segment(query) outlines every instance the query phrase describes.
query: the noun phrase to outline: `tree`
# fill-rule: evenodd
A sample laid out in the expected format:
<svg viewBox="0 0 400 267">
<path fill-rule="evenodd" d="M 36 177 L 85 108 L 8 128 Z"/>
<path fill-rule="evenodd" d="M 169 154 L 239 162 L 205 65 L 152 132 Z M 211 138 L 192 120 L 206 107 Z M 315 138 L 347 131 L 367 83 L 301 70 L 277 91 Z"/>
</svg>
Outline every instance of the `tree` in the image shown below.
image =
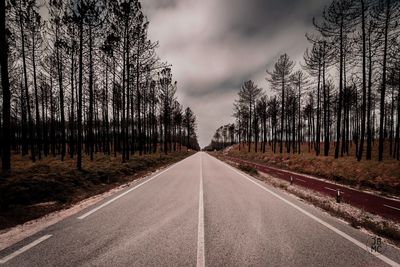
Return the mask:
<svg viewBox="0 0 400 267">
<path fill-rule="evenodd" d="M 334 48 L 336 48 L 339 59 L 339 93 L 337 113 L 335 159 L 339 157 L 339 149 L 340 139 L 342 136 L 344 142 L 345 137 L 341 134 L 343 97 L 344 79 L 344 67 L 346 34 L 350 31 L 354 23 L 353 0 L 334 0 L 326 10 L 324 10 L 322 23 L 320 24 L 316 21 L 314 21 L 314 25 L 323 37 L 333 39 L 332 41 L 340 44 Z"/>
<path fill-rule="evenodd" d="M 62 36 L 62 25 L 63 27 L 62 15 L 64 7 L 62 1 L 58 0 L 50 1 L 50 10 L 51 22 L 52 30 L 54 34 L 54 40 L 55 54 L 57 70 L 58 83 L 59 89 L 59 97 L 61 125 L 60 129 L 61 131 L 61 160 L 65 160 L 64 159 L 66 152 L 66 144 L 65 121 L 64 98 L 63 75 L 63 67 L 62 50 L 65 46 L 64 40 Z"/>
<path fill-rule="evenodd" d="M 9 170 L 11 167 L 11 156 L 10 133 L 10 104 L 11 98 L 9 77 L 8 68 L 8 52 L 9 54 L 8 37 L 9 33 L 7 32 L 6 21 L 6 14 L 5 1 L 0 1 L 0 57 L 1 79 L 3 102 L 2 106 L 3 110 L 2 115 L 3 113 L 2 138 L 2 170 Z"/>
<path fill-rule="evenodd" d="M 252 136 L 253 121 L 252 120 L 254 116 L 255 104 L 258 99 L 261 95 L 262 89 L 258 87 L 254 83 L 254 82 L 250 80 L 246 82 L 245 82 L 238 94 L 239 98 L 238 102 L 245 107 L 248 112 L 247 133 L 248 151 L 250 152 Z"/>
<path fill-rule="evenodd" d="M 392 21 L 392 18 L 397 17 L 397 7 L 398 3 L 390 0 L 379 0 L 377 5 L 374 10 L 373 15 L 377 24 L 377 27 L 382 30 L 383 45 L 382 50 L 383 50 L 382 67 L 382 75 L 380 103 L 380 110 L 379 133 L 379 143 L 378 160 L 381 161 L 383 160 L 384 141 L 384 128 L 385 106 L 385 102 L 387 79 L 387 65 L 388 45 L 389 31 L 395 26 L 396 22 Z"/>
<path fill-rule="evenodd" d="M 266 152 L 267 134 L 267 124 L 268 114 L 267 112 L 268 100 L 267 96 L 263 95 L 257 103 L 256 109 L 257 111 L 258 117 L 261 119 L 262 129 L 263 138 L 262 143 L 262 152 L 264 153 Z"/>
<path fill-rule="evenodd" d="M 271 83 L 273 89 L 277 90 L 281 89 L 281 112 L 280 139 L 280 153 L 284 152 L 283 151 L 283 137 L 284 127 L 285 105 L 285 96 L 286 88 L 290 81 L 290 76 L 293 69 L 294 63 L 287 54 L 285 54 L 280 56 L 279 60 L 275 63 L 274 68 L 272 72 L 267 71 L 270 77 L 266 79 Z"/>
<path fill-rule="evenodd" d="M 195 135 L 196 123 L 196 118 L 193 112 L 190 108 L 191 107 L 187 107 L 184 112 L 183 123 L 185 127 L 186 131 L 186 142 L 187 150 L 191 147 L 192 147 L 190 143 L 190 138 L 193 138 L 194 133 Z"/>
<path fill-rule="evenodd" d="M 298 141 L 298 149 L 297 151 L 300 155 L 301 151 L 301 128 L 302 124 L 301 117 L 301 108 L 302 104 L 301 99 L 302 93 L 302 89 L 307 86 L 308 82 L 307 78 L 305 75 L 305 73 L 300 70 L 299 70 L 292 74 L 290 78 L 291 82 L 293 85 L 298 91 L 298 104 L 297 108 L 298 116 L 298 131 L 297 135 Z"/>
<path fill-rule="evenodd" d="M 172 76 L 170 68 L 165 68 L 161 71 L 160 82 L 160 97 L 162 105 L 162 109 L 164 126 L 164 153 L 167 154 L 168 152 L 168 143 L 170 134 L 171 114 L 172 104 L 175 99 L 176 87 L 177 83 L 172 84 Z"/>
<path fill-rule="evenodd" d="M 320 105 L 321 97 L 321 77 L 323 74 L 324 51 L 324 47 L 322 42 L 318 41 L 319 42 L 313 42 L 313 46 L 311 50 L 307 49 L 304 55 L 305 66 L 304 67 L 309 73 L 312 76 L 317 76 L 317 104 L 316 108 L 317 114 L 317 121 L 315 141 L 315 146 L 314 146 L 317 157 L 320 155 L 320 141 L 321 135 L 320 131 L 321 127 L 320 128 L 320 123 L 321 103 Z M 311 38 L 308 39 L 311 40 Z"/>
<path fill-rule="evenodd" d="M 361 125 L 361 131 L 360 142 L 358 150 L 357 160 L 360 161 L 363 154 L 366 122 L 367 88 L 366 65 L 366 12 L 368 8 L 366 4 L 365 0 L 359 0 L 359 8 L 361 15 L 361 26 L 362 34 L 361 32 L 362 46 L 362 103 L 361 108 L 362 112 Z"/>
<path fill-rule="evenodd" d="M 28 27 L 29 33 L 31 40 L 31 61 L 33 73 L 33 79 L 35 102 L 35 109 L 36 139 L 35 137 L 37 148 L 38 158 L 41 159 L 41 131 L 40 122 L 39 99 L 38 92 L 37 75 L 36 50 L 40 48 L 42 44 L 41 32 L 43 29 L 43 23 L 41 17 L 36 9 L 35 2 L 29 2 L 27 8 L 27 13 L 26 18 L 29 22 Z"/>
<path fill-rule="evenodd" d="M 77 139 L 77 169 L 80 170 L 82 169 L 82 145 L 83 141 L 82 132 L 82 111 L 83 79 L 83 41 L 84 35 L 83 37 L 84 31 L 83 27 L 84 25 L 84 17 L 86 16 L 87 8 L 83 0 L 79 0 L 76 4 L 76 6 L 72 6 L 73 12 L 73 20 L 78 24 L 79 38 L 79 69 L 78 92 L 77 115 L 78 122 L 77 123 L 78 138 Z"/>
</svg>

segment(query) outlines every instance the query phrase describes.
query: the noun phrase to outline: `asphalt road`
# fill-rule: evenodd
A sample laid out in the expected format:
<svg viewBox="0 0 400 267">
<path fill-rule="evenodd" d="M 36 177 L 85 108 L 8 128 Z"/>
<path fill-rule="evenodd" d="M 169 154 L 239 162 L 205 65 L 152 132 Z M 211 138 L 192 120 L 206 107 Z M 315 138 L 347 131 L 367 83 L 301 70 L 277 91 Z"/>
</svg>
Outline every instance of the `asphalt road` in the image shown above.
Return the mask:
<svg viewBox="0 0 400 267">
<path fill-rule="evenodd" d="M 400 251 L 382 241 L 382 254 L 369 251 L 372 238 L 367 233 L 357 230 L 317 209 L 300 201 L 294 197 L 266 185 L 238 171 L 205 153 L 198 153 L 149 178 L 141 184 L 109 198 L 0 252 L 0 266 L 7 266 L 205 266 L 384 266 L 388 265 L 397 266 L 400 261 Z"/>
</svg>

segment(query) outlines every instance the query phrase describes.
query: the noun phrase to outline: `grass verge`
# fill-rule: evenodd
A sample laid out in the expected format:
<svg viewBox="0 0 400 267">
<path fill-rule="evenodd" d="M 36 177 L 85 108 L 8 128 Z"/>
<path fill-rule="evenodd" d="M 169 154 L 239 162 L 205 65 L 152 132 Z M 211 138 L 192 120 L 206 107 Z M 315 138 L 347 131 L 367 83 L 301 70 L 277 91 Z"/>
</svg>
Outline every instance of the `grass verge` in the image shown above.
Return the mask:
<svg viewBox="0 0 400 267">
<path fill-rule="evenodd" d="M 254 168 L 248 165 L 239 164 L 238 167 L 241 170 L 251 175 L 257 175 L 258 173 L 258 171 Z"/>
<path fill-rule="evenodd" d="M 13 156 L 13 169 L 8 172 L 1 172 L 0 187 L 0 230 L 7 228 L 38 218 L 55 211 L 66 208 L 86 198 L 103 193 L 111 189 L 139 178 L 150 172 L 154 171 L 161 167 L 177 162 L 192 154 L 191 152 L 177 152 L 166 155 L 157 154 L 138 156 L 133 156 L 125 163 L 121 163 L 121 158 L 96 154 L 95 160 L 91 161 L 86 157 L 82 158 L 84 169 L 80 171 L 75 168 L 75 160 L 69 159 L 62 161 L 58 158 L 49 157 L 33 164 L 27 157 Z"/>
</svg>

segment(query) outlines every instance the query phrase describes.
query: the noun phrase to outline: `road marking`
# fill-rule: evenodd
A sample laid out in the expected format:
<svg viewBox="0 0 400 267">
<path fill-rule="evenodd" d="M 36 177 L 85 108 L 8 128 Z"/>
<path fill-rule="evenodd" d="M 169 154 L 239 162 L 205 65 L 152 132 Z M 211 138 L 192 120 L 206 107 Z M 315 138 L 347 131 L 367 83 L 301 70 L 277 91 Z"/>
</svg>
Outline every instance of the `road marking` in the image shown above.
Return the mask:
<svg viewBox="0 0 400 267">
<path fill-rule="evenodd" d="M 324 188 L 329 190 L 334 191 L 336 192 L 337 190 L 327 187 L 324 187 Z"/>
<path fill-rule="evenodd" d="M 328 187 L 324 187 L 324 188 L 332 191 L 337 192 L 337 189 L 333 189 Z M 341 194 L 344 194 L 346 192 L 340 191 Z"/>
<path fill-rule="evenodd" d="M 254 181 L 246 175 L 238 171 L 229 165 L 222 161 L 218 160 L 219 161 L 227 166 L 232 170 L 238 174 L 254 184 L 263 190 L 271 194 L 282 201 L 296 209 L 302 213 L 307 216 L 324 226 L 351 242 L 360 248 L 370 253 L 370 252 L 366 245 L 360 242 L 347 234 L 343 232 L 326 222 L 313 215 L 300 207 L 296 205 L 274 192 L 261 185 Z M 389 265 L 392 266 L 400 267 L 400 264 L 392 260 L 381 254 L 377 253 L 373 255 Z"/>
<path fill-rule="evenodd" d="M 295 180 L 298 180 L 302 182 L 306 183 L 306 181 L 298 178 L 295 178 Z"/>
<path fill-rule="evenodd" d="M 53 235 L 45 235 L 29 244 L 17 250 L 9 255 L 4 257 L 5 258 L 0 259 L 0 264 L 3 264 L 7 262 L 15 257 L 32 248 L 35 246 L 51 237 Z"/>
<path fill-rule="evenodd" d="M 80 220 L 84 219 L 95 212 L 101 209 L 129 193 L 134 190 L 144 185 L 152 180 L 156 178 L 167 171 L 179 164 L 188 158 L 190 157 L 185 158 L 185 159 L 178 162 L 161 172 L 157 174 L 151 178 L 132 188 L 119 195 L 97 207 L 90 211 L 78 217 Z"/>
<path fill-rule="evenodd" d="M 393 209 L 400 211 L 400 208 L 398 208 L 388 205 L 383 204 L 383 206 Z"/>
<path fill-rule="evenodd" d="M 200 154 L 200 182 L 199 199 L 199 203 L 198 224 L 198 230 L 197 251 L 197 267 L 204 267 L 205 265 L 205 251 L 204 230 L 204 211 L 203 190 L 203 185 L 202 164 L 202 158 Z"/>
</svg>

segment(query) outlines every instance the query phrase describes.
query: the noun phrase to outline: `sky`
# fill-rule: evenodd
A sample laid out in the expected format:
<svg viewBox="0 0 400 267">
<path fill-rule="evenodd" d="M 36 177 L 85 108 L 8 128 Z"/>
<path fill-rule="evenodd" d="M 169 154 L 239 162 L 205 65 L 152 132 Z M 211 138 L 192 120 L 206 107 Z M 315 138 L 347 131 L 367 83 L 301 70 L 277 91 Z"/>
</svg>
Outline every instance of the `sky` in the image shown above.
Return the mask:
<svg viewBox="0 0 400 267">
<path fill-rule="evenodd" d="M 268 94 L 272 93 L 266 80 L 266 69 L 272 70 L 274 64 L 281 54 L 286 53 L 296 62 L 296 68 L 300 68 L 305 49 L 310 46 L 305 37 L 306 32 L 313 32 L 312 18 L 321 16 L 324 6 L 329 4 L 331 0 L 142 0 L 143 11 L 150 21 L 149 34 L 150 39 L 159 41 L 158 56 L 172 65 L 173 78 L 178 82 L 178 99 L 185 107 L 190 105 L 197 117 L 197 132 L 201 148 L 208 145 L 216 129 L 222 125 L 234 122 L 233 113 L 233 104 L 243 83 L 248 80 L 252 80 Z"/>
</svg>

